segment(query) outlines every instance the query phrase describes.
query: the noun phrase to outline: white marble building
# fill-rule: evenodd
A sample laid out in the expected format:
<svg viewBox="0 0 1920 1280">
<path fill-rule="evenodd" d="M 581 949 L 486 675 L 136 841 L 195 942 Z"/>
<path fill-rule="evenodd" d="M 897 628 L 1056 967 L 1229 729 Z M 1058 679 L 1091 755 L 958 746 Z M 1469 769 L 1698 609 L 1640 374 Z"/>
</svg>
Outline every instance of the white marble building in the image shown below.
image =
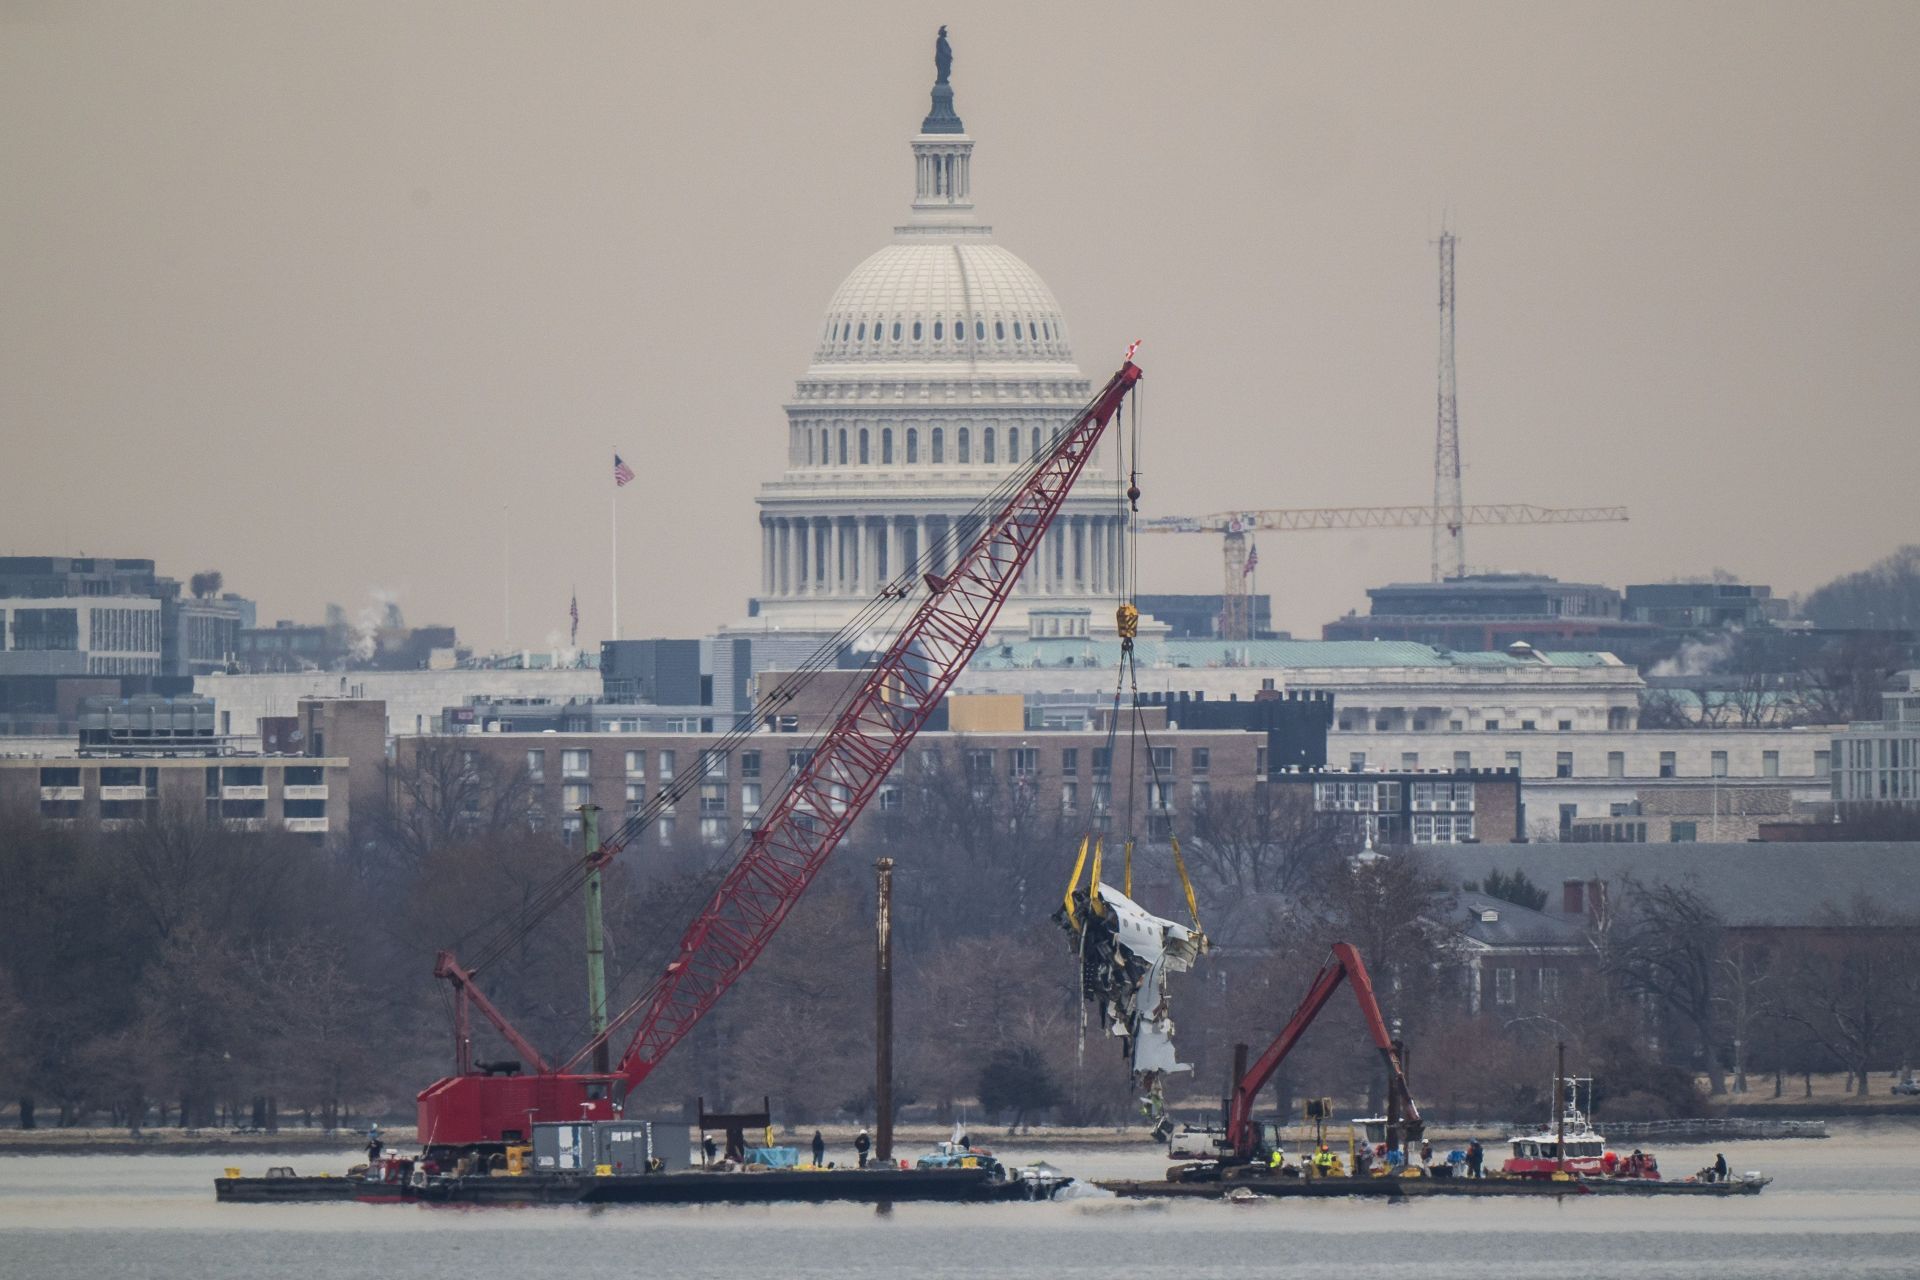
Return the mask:
<svg viewBox="0 0 1920 1280">
<path fill-rule="evenodd" d="M 786 471 L 761 489 L 762 575 L 751 630 L 836 631 L 893 577 L 931 549 L 937 572 L 964 541 L 970 512 L 1041 449 L 1092 393 L 1074 359 L 1062 310 L 1046 284 L 1025 262 L 993 241 L 990 227 L 976 219 L 971 194 L 972 140 L 953 111 L 951 87 L 943 80 L 934 87 L 934 107 L 911 142 L 915 191 L 911 214 L 889 242 L 846 276 L 829 303 L 812 361 L 788 406 Z M 1124 579 L 1124 501 L 1109 442 L 1081 477 L 1042 549 L 999 618 L 998 633 L 1025 632 L 1029 607 L 1088 606 L 1093 630 L 1113 630 L 1113 606 Z"/>
</svg>

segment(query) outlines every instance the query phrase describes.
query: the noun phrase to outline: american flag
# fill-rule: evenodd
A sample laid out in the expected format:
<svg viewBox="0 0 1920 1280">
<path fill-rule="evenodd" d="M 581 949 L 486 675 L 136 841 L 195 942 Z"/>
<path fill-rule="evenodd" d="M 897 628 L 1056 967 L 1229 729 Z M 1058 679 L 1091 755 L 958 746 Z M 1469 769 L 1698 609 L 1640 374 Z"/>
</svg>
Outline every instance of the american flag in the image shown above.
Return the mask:
<svg viewBox="0 0 1920 1280">
<path fill-rule="evenodd" d="M 1243 576 L 1251 575 L 1257 567 L 1258 561 L 1257 545 L 1250 547 L 1248 555 L 1243 568 Z"/>
<path fill-rule="evenodd" d="M 571 630 L 570 639 L 570 644 L 577 644 L 577 638 L 579 623 L 579 613 L 577 599 L 577 591 L 571 596 L 570 607 Z"/>
<path fill-rule="evenodd" d="M 635 474 L 631 467 L 624 463 L 621 457 L 616 453 L 614 457 L 614 478 L 616 482 L 616 487 L 622 487 L 634 480 Z"/>
</svg>

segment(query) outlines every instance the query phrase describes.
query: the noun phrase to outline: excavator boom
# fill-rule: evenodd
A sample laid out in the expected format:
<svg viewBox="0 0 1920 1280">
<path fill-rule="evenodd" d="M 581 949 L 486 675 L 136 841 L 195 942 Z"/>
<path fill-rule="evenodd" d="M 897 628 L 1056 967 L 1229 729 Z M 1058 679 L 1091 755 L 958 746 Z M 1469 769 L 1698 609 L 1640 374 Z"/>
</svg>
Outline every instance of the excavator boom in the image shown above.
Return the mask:
<svg viewBox="0 0 1920 1280">
<path fill-rule="evenodd" d="M 1327 960 L 1309 987 L 1308 993 L 1276 1038 L 1237 1080 L 1228 1107 L 1228 1137 L 1238 1158 L 1252 1158 L 1258 1138 L 1253 1112 L 1255 1100 L 1344 980 L 1352 986 L 1372 1041 L 1383 1057 L 1389 1076 L 1389 1117 L 1404 1118 L 1406 1134 L 1417 1138 L 1422 1122 L 1408 1089 L 1400 1053 L 1389 1033 L 1373 992 L 1371 981 L 1358 950 L 1347 942 L 1335 942 Z"/>
</svg>

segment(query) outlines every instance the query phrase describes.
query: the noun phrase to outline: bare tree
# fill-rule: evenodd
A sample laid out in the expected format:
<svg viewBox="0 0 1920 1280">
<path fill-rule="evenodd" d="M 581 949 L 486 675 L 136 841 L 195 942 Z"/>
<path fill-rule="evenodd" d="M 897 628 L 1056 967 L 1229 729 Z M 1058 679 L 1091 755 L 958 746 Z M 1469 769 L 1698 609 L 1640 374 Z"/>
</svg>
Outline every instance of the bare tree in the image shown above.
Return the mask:
<svg viewBox="0 0 1920 1280">
<path fill-rule="evenodd" d="M 1782 1000 L 1773 1013 L 1800 1028 L 1840 1064 L 1864 1092 L 1871 1071 L 1876 1065 L 1892 1066 L 1892 1057 L 1911 1047 L 1920 1000 L 1914 974 L 1920 963 L 1920 943 L 1915 942 L 1914 921 L 1896 916 L 1874 901 L 1862 897 L 1843 910 L 1830 909 L 1823 914 L 1824 937 L 1797 956 Z"/>
<path fill-rule="evenodd" d="M 1193 839 L 1187 851 L 1194 864 L 1219 886 L 1236 894 L 1272 892 L 1290 893 L 1323 876 L 1353 844 L 1337 815 L 1316 812 L 1311 797 L 1295 789 L 1256 784 L 1214 792 L 1206 806 L 1193 814 Z"/>
<path fill-rule="evenodd" d="M 1881 695 L 1891 674 L 1902 664 L 1903 648 L 1892 635 L 1854 634 L 1817 651 L 1794 676 L 1803 721 L 1814 724 L 1835 724 L 1878 719 L 1881 714 Z"/>
<path fill-rule="evenodd" d="M 1742 728 L 1761 728 L 1783 724 L 1792 718 L 1793 701 L 1782 687 L 1783 682 L 1773 674 L 1757 671 L 1740 673 L 1733 688 L 1722 691 L 1721 697 L 1735 723 Z"/>
<path fill-rule="evenodd" d="M 881 841 L 899 862 L 897 910 L 907 930 L 926 938 L 979 931 L 978 920 L 992 915 L 1004 928 L 1042 921 L 1058 904 L 1071 863 L 1073 836 L 1064 828 L 1058 804 L 1046 805 L 1047 781 L 1043 775 L 1013 776 L 1004 752 L 977 753 L 962 741 L 957 746 L 911 754 L 895 775 L 899 807 L 874 815 L 874 821 L 859 833 L 862 843 Z"/>
<path fill-rule="evenodd" d="M 1748 1092 L 1748 1066 L 1759 1023 L 1773 1012 L 1778 981 L 1771 949 L 1747 940 L 1728 941 L 1716 961 L 1718 971 L 1716 1000 L 1720 1007 L 1731 1039 L 1733 1080 L 1732 1091 L 1738 1095 Z"/>
<path fill-rule="evenodd" d="M 485 832 L 520 830 L 527 826 L 531 787 L 526 772 L 487 754 L 463 747 L 457 739 L 421 739 L 405 761 L 387 765 L 387 803 L 381 824 L 388 843 L 416 862 L 443 845 Z"/>
<path fill-rule="evenodd" d="M 1672 729 L 1693 727 L 1694 717 L 1690 703 L 1676 690 L 1665 687 L 1649 687 L 1642 692 L 1638 724 L 1641 729 Z"/>
<path fill-rule="evenodd" d="M 1905 545 L 1867 569 L 1837 578 L 1808 594 L 1803 604 L 1803 616 L 1821 626 L 1830 628 L 1920 630 L 1920 544 Z"/>
<path fill-rule="evenodd" d="M 1712 907 L 1693 889 L 1673 883 L 1646 884 L 1629 878 L 1624 883 L 1623 900 L 1610 925 L 1605 963 L 1622 990 L 1650 1001 L 1662 1015 L 1687 1030 L 1704 1062 L 1713 1096 L 1726 1093 L 1726 1080 L 1718 1044 L 1724 924 Z"/>
</svg>

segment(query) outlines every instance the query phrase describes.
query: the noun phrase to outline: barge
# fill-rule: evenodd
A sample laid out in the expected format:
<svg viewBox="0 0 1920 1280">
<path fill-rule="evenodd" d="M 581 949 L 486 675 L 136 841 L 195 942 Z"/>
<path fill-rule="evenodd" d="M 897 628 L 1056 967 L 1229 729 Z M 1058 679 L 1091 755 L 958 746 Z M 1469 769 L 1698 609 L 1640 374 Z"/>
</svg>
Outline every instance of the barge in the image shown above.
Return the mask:
<svg viewBox="0 0 1920 1280">
<path fill-rule="evenodd" d="M 971 1203 L 1046 1200 L 1074 1179 L 1047 1165 L 1008 1167 L 986 1150 L 948 1142 L 913 1165 L 819 1166 L 799 1164 L 793 1148 L 758 1148 L 714 1167 L 664 1162 L 651 1125 L 644 1126 L 647 1155 L 635 1163 L 591 1162 L 562 1166 L 544 1154 L 528 1160 L 531 1149 L 518 1149 L 498 1167 L 476 1169 L 464 1162 L 448 1172 L 423 1159 L 388 1154 L 339 1176 L 297 1174 L 290 1166 L 275 1167 L 260 1177 L 246 1177 L 231 1167 L 215 1182 L 216 1201 L 227 1203 L 402 1203 L 472 1205 L 580 1204 L 711 1204 L 933 1201 Z"/>
<path fill-rule="evenodd" d="M 1569 1177 L 1564 1179 L 1494 1176 L 1476 1180 L 1440 1177 L 1376 1176 L 1292 1177 L 1282 1176 L 1237 1178 L 1218 1181 L 1168 1180 L 1101 1180 L 1094 1184 L 1123 1198 L 1179 1198 L 1241 1201 L 1266 1198 L 1316 1198 L 1353 1197 L 1400 1200 L 1434 1197 L 1494 1197 L 1655 1196 L 1678 1195 L 1725 1197 L 1758 1194 L 1772 1179 L 1757 1175 L 1735 1176 L 1723 1181 L 1662 1181 L 1642 1179 Z"/>
<path fill-rule="evenodd" d="M 989 1166 L 967 1168 L 770 1169 L 757 1171 L 686 1171 L 671 1173 L 607 1175 L 576 1174 L 476 1175 L 424 1178 L 398 1185 L 356 1176 L 229 1176 L 215 1179 L 216 1201 L 228 1203 L 406 1203 L 472 1205 L 547 1204 L 690 1204 L 854 1201 L 872 1203 L 902 1201 L 996 1202 L 1046 1199 L 1069 1179 L 1034 1171 L 1017 1171 L 1005 1177 Z"/>
</svg>

